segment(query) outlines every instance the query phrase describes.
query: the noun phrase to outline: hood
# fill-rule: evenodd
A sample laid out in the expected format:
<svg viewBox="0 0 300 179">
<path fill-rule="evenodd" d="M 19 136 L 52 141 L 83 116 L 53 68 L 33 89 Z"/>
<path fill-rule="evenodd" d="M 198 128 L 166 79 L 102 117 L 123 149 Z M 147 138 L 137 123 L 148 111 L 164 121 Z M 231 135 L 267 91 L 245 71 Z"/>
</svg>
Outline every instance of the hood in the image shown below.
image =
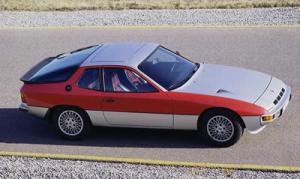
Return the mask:
<svg viewBox="0 0 300 179">
<path fill-rule="evenodd" d="M 264 92 L 268 86 L 271 80 L 271 76 L 263 73 L 251 70 L 240 68 L 221 65 L 207 64 L 202 64 L 198 70 L 189 81 L 182 86 L 173 91 L 179 92 L 183 92 L 201 94 L 224 97 L 235 99 L 250 103 L 254 103 Z"/>
<path fill-rule="evenodd" d="M 261 96 L 255 103 L 255 104 L 264 108 L 268 110 L 271 110 L 281 99 L 286 93 L 286 92 L 288 88 L 286 84 L 285 84 L 280 80 L 274 77 L 272 77 L 272 80 L 269 85 L 265 91 Z"/>
</svg>

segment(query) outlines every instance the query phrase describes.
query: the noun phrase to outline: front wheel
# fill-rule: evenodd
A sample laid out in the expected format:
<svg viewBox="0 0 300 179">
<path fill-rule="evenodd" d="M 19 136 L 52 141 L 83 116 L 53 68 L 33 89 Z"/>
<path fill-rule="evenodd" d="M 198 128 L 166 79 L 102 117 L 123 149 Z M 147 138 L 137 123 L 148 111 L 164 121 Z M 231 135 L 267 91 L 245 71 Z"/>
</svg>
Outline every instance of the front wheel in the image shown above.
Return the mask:
<svg viewBox="0 0 300 179">
<path fill-rule="evenodd" d="M 203 116 L 202 121 L 201 127 L 201 131 L 205 138 L 211 143 L 217 146 L 223 147 L 227 147 L 232 145 L 234 144 L 239 140 L 243 133 L 243 129 L 240 123 L 237 115 L 229 111 L 225 110 L 215 110 L 207 113 Z"/>
<path fill-rule="evenodd" d="M 64 107 L 58 109 L 54 111 L 53 119 L 56 130 L 62 137 L 69 139 L 79 139 L 84 137 L 90 133 L 91 129 L 91 124 L 89 119 L 86 113 L 83 111 L 76 108 L 70 107 Z"/>
</svg>

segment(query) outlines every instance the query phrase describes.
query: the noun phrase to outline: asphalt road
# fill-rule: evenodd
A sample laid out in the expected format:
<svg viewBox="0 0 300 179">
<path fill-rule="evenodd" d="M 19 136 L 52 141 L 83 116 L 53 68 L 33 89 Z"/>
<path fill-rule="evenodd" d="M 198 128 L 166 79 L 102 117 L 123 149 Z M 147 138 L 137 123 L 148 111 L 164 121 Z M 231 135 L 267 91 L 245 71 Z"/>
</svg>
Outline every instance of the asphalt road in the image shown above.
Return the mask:
<svg viewBox="0 0 300 179">
<path fill-rule="evenodd" d="M 300 117 L 298 113 L 300 109 L 300 27 L 239 28 L 197 28 L 165 29 L 23 29 L 0 29 L 0 142 L 0 151 L 7 151 L 56 153 L 121 157 L 128 157 L 180 161 L 232 163 L 300 166 Z M 80 141 L 66 141 L 60 138 L 48 127 L 47 123 L 17 110 L 20 99 L 18 91 L 21 85 L 19 77 L 34 64 L 43 58 L 89 45 L 105 42 L 128 41 L 150 41 L 160 43 L 174 50 L 179 50 L 181 54 L 195 61 L 203 61 L 207 63 L 217 63 L 253 69 L 272 74 L 292 86 L 293 98 L 281 120 L 273 124 L 257 135 L 251 135 L 245 132 L 240 142 L 229 148 L 215 148 L 200 140 L 195 132 L 185 131 L 152 130 L 140 129 L 125 129 L 97 128 L 94 134 L 90 138 Z"/>
</svg>

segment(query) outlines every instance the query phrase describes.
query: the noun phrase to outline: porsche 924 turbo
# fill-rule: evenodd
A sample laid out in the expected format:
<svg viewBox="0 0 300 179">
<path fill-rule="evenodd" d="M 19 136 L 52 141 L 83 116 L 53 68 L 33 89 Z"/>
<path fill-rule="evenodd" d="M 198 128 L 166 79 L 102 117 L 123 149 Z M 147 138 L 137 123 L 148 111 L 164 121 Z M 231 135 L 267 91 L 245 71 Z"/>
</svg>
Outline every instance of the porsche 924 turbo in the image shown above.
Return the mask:
<svg viewBox="0 0 300 179">
<path fill-rule="evenodd" d="M 255 71 L 234 67 L 202 63 L 195 63 L 172 51 L 156 43 L 107 43 L 88 47 L 44 59 L 25 74 L 21 79 L 24 83 L 20 91 L 22 102 L 19 109 L 49 121 L 62 136 L 69 139 L 75 139 L 82 138 L 90 132 L 93 126 L 125 127 L 170 129 L 191 130 L 197 130 L 209 141 L 213 144 L 224 147 L 232 145 L 238 141 L 246 129 L 251 133 L 257 133 L 281 116 L 291 99 L 291 88 L 280 80 L 270 75 Z"/>
</svg>

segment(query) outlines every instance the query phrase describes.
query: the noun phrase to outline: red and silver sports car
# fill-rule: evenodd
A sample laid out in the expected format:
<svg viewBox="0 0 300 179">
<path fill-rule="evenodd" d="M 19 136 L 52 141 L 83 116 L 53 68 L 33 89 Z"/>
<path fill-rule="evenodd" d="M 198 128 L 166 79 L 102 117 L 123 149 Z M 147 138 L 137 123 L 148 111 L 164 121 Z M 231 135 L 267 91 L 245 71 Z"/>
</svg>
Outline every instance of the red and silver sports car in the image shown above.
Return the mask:
<svg viewBox="0 0 300 179">
<path fill-rule="evenodd" d="M 201 63 L 195 63 L 155 43 L 112 43 L 93 46 L 47 58 L 35 66 L 20 79 L 25 83 L 21 89 L 22 102 L 19 109 L 50 121 L 61 135 L 69 139 L 81 138 L 87 135 L 93 126 L 128 127 L 169 129 L 194 130 L 199 130 L 206 139 L 214 144 L 220 146 L 230 146 L 237 142 L 245 129 L 251 133 L 256 133 L 260 131 L 267 125 L 282 115 L 291 98 L 291 88 L 275 77 L 262 73 L 245 69 L 226 66 Z"/>
</svg>

